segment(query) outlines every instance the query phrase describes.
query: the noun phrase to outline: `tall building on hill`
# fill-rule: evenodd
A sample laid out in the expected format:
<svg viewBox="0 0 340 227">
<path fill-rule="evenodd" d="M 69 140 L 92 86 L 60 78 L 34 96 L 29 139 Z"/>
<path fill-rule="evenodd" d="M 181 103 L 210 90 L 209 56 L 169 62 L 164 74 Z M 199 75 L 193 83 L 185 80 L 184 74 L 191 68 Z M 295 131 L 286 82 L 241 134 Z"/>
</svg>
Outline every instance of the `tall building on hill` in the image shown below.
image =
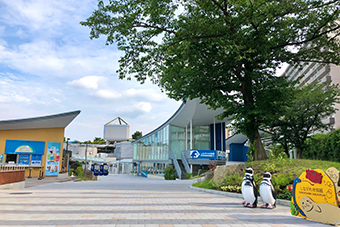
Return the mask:
<svg viewBox="0 0 340 227">
<path fill-rule="evenodd" d="M 283 75 L 287 76 L 289 79 L 294 80 L 300 78 L 300 81 L 298 82 L 298 86 L 303 86 L 303 85 L 312 83 L 316 81 L 323 82 L 331 82 L 331 84 L 340 84 L 340 67 L 332 64 L 323 64 L 311 62 L 301 66 L 303 67 L 297 66 L 289 66 L 286 70 Z M 332 126 L 332 129 L 340 128 L 340 104 L 335 104 L 335 108 L 337 109 L 336 113 L 332 116 L 326 119 L 324 119 L 324 123 Z"/>
</svg>

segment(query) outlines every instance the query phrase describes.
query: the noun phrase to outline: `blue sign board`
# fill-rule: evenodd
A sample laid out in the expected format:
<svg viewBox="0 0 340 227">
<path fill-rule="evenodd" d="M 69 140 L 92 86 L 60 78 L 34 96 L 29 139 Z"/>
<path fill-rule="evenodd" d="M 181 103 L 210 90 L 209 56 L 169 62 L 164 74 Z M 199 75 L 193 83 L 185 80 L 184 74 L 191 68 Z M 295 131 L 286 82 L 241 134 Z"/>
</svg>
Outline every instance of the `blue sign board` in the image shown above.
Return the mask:
<svg viewBox="0 0 340 227">
<path fill-rule="evenodd" d="M 3 162 L 3 154 L 0 154 L 0 164 L 4 163 Z"/>
<path fill-rule="evenodd" d="M 40 155 L 32 155 L 31 161 L 31 165 L 41 165 L 42 161 L 42 156 Z"/>
<path fill-rule="evenodd" d="M 146 177 L 147 179 L 148 173 L 147 171 L 141 171 L 141 175 L 142 177 Z"/>
<path fill-rule="evenodd" d="M 43 141 L 35 141 L 15 140 L 6 140 L 5 150 L 5 154 L 28 154 L 43 155 L 45 150 L 45 142 Z"/>
<path fill-rule="evenodd" d="M 30 163 L 30 155 L 24 154 L 25 155 L 21 154 L 19 156 L 18 164 L 21 165 L 29 165 Z"/>
<path fill-rule="evenodd" d="M 191 150 L 190 153 L 190 158 L 193 159 L 216 159 L 216 150 Z"/>
</svg>

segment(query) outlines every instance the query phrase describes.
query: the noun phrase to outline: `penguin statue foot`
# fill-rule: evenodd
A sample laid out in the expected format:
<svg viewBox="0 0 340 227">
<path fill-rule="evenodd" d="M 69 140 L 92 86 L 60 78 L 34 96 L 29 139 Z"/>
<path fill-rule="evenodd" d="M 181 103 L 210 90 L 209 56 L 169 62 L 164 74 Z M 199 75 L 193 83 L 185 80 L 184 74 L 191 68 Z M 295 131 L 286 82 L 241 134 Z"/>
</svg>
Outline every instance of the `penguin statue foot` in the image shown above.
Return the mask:
<svg viewBox="0 0 340 227">
<path fill-rule="evenodd" d="M 266 208 L 269 209 L 274 209 L 276 207 L 271 205 L 272 204 L 268 204 Z"/>
<path fill-rule="evenodd" d="M 273 205 L 266 203 L 267 204 L 263 204 L 261 207 L 261 208 L 272 209 L 277 208 L 275 207 L 277 206 Z"/>
<path fill-rule="evenodd" d="M 243 205 L 245 206 L 243 207 L 249 207 L 247 206 L 251 203 L 246 203 L 246 201 Z"/>
<path fill-rule="evenodd" d="M 251 208 L 255 208 L 257 207 L 253 204 L 249 204 L 251 203 L 247 204 L 247 207 Z"/>
<path fill-rule="evenodd" d="M 243 205 L 247 203 L 245 202 L 244 200 L 242 203 Z"/>
</svg>

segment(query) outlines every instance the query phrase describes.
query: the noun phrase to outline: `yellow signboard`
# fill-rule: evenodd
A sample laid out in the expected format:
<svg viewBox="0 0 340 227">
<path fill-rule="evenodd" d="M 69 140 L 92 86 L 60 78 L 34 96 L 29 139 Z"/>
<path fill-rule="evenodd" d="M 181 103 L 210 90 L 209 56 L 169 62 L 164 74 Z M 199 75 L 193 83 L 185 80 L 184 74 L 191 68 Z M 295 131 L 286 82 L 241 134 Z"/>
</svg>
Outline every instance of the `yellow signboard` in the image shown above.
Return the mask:
<svg viewBox="0 0 340 227">
<path fill-rule="evenodd" d="M 298 216 L 320 222 L 335 225 L 340 224 L 340 211 L 339 207 L 338 196 L 340 189 L 338 185 L 339 179 L 339 171 L 335 168 L 331 167 L 325 172 L 320 169 L 311 170 L 309 169 L 302 173 L 299 177 L 294 180 L 292 194 L 292 200 L 291 213 Z"/>
</svg>

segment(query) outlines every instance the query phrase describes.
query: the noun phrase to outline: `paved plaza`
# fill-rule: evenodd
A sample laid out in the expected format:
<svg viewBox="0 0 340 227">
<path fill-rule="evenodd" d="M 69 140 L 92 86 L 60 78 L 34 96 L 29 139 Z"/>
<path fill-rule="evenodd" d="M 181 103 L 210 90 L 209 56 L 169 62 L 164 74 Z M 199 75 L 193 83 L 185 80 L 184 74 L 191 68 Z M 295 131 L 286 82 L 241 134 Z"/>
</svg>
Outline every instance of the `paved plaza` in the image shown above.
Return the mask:
<svg viewBox="0 0 340 227">
<path fill-rule="evenodd" d="M 99 177 L 98 181 L 53 183 L 17 190 L 0 190 L 0 226 L 16 226 L 81 227 L 112 227 L 192 227 L 264 226 L 276 227 L 293 226 L 328 226 L 291 216 L 289 207 L 279 206 L 274 210 L 244 208 L 241 204 L 241 199 L 205 193 L 189 189 L 194 180 L 170 181 L 143 178 L 130 175 L 111 175 L 106 177 Z"/>
</svg>

